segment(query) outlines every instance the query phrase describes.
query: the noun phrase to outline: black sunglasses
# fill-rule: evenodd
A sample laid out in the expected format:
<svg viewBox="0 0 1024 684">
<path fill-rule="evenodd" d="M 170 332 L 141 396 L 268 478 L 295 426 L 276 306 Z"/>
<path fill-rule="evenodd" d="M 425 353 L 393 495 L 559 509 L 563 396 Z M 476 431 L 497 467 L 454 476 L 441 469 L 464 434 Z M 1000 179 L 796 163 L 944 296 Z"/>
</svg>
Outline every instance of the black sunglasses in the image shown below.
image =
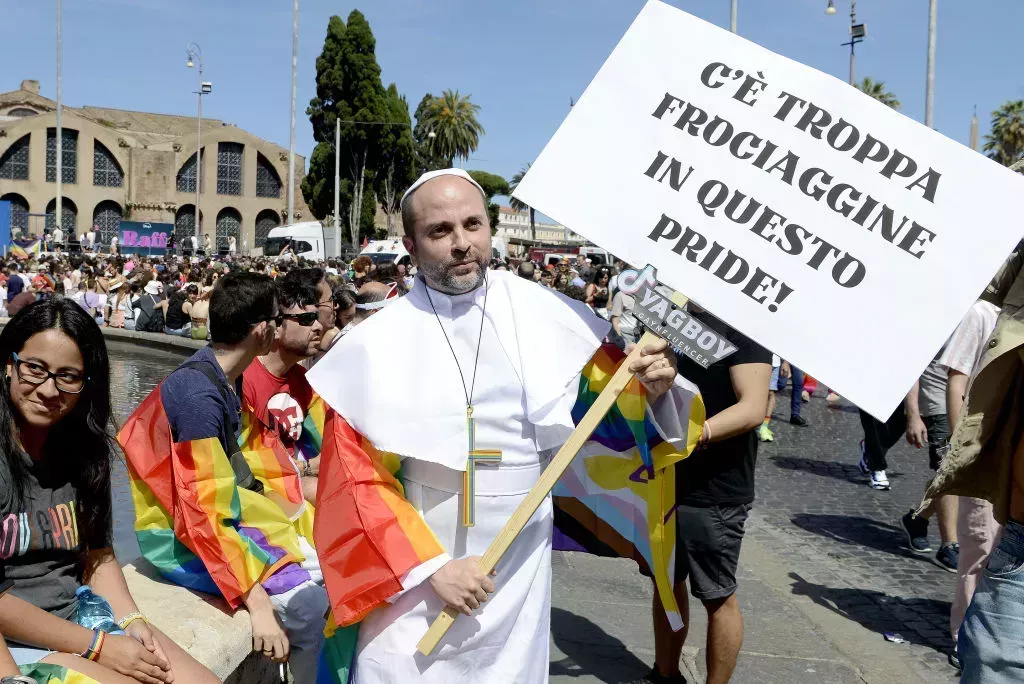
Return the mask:
<svg viewBox="0 0 1024 684">
<path fill-rule="evenodd" d="M 282 325 L 284 320 L 288 319 L 296 321 L 300 326 L 307 327 L 311 326 L 318 320 L 319 314 L 317 311 L 293 314 L 279 313 L 276 321 L 278 325 Z"/>
</svg>

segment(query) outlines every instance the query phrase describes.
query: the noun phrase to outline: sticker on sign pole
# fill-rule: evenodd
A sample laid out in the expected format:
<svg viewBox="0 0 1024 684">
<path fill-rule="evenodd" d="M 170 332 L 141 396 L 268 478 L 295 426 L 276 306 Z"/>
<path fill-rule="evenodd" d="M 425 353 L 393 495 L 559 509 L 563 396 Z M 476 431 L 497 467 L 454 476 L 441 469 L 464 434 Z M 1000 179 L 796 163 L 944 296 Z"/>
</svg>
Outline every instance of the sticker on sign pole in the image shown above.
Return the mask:
<svg viewBox="0 0 1024 684">
<path fill-rule="evenodd" d="M 618 280 L 620 291 L 634 298 L 633 316 L 643 325 L 666 340 L 681 355 L 690 359 L 706 368 L 736 352 L 738 348 L 722 334 L 692 316 L 685 308 L 688 298 L 658 284 L 656 268 L 648 264 L 641 272 L 631 268 L 622 272 Z"/>
</svg>

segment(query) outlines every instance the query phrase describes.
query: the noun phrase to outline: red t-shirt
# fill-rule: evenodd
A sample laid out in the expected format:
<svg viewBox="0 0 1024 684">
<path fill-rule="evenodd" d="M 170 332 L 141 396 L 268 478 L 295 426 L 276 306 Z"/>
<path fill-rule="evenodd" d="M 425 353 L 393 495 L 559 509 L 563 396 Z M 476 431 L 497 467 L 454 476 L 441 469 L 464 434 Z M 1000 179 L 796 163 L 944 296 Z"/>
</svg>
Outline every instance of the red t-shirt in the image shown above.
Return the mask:
<svg viewBox="0 0 1024 684">
<path fill-rule="evenodd" d="M 243 374 L 243 397 L 245 405 L 251 409 L 260 422 L 277 433 L 284 445 L 294 454 L 295 443 L 301 435 L 303 422 L 314 393 L 305 376 L 305 369 L 297 364 L 282 378 L 270 373 L 260 360 L 256 358 Z"/>
</svg>

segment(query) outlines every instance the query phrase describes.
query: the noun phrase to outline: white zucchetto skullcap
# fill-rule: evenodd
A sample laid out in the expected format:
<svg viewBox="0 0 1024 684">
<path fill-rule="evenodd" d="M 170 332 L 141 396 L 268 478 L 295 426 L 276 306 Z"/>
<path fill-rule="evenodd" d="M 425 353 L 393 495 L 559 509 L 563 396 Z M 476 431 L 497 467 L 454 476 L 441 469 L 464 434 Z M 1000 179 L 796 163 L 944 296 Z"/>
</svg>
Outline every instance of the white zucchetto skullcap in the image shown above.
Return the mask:
<svg viewBox="0 0 1024 684">
<path fill-rule="evenodd" d="M 449 168 L 428 172 L 423 174 L 407 189 L 402 198 L 401 205 L 404 207 L 406 201 L 417 189 L 427 182 L 436 178 L 443 176 L 455 176 L 463 179 L 469 182 L 478 189 L 483 197 L 486 205 L 487 197 L 483 189 L 465 170 L 458 168 Z"/>
</svg>

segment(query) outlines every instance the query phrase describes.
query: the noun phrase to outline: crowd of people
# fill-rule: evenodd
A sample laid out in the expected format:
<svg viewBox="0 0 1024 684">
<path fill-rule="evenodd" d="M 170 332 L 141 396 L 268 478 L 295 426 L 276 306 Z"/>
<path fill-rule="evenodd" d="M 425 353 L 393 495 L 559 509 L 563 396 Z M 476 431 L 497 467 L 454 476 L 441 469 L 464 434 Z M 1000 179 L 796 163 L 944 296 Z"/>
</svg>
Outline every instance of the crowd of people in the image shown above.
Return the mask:
<svg viewBox="0 0 1024 684">
<path fill-rule="evenodd" d="M 803 372 L 692 304 L 689 314 L 723 334 L 738 351 L 706 369 L 661 343 L 635 351 L 641 331 L 631 297 L 616 286 L 625 263 L 595 264 L 583 256 L 546 267 L 528 260 L 493 261 L 483 192 L 464 171 L 427 173 L 402 199 L 406 241 L 419 270 L 358 257 L 351 263 L 237 256 L 196 257 L 50 253 L 9 261 L 0 282 L 9 321 L 0 333 L 0 451 L 1 580 L 0 629 L 10 646 L 0 650 L 0 677 L 46 664 L 70 667 L 101 682 L 213 682 L 217 679 L 148 621 L 132 598 L 111 547 L 109 366 L 101 326 L 160 333 L 209 341 L 145 399 L 117 436 L 129 464 L 140 551 L 166 577 L 188 588 L 214 593 L 251 614 L 254 650 L 289 666 L 297 683 L 313 683 L 323 676 L 325 628 L 361 624 L 348 644 L 357 681 L 546 681 L 552 508 L 541 507 L 533 531 L 516 539 L 497 578 L 479 571 L 479 556 L 573 426 L 574 378 L 596 351 L 630 364 L 645 389 L 649 428 L 671 444 L 687 444 L 679 375 L 697 387 L 706 412 L 694 453 L 676 465 L 674 597 L 684 625 L 689 625 L 689 595 L 708 612 L 706 666 L 709 684 L 729 682 L 744 638 L 736 575 L 745 523 L 755 499 L 754 471 L 759 441 L 768 441 L 776 394 L 793 382 L 790 423 L 808 426 L 799 409 L 807 394 Z M 912 550 L 926 554 L 928 519 L 937 516 L 942 539 L 937 561 L 959 575 L 950 625 L 965 683 L 1018 681 L 1024 667 L 1019 625 L 1023 617 L 1024 451 L 1018 448 L 1024 279 L 1015 253 L 894 414 L 884 422 L 862 412 L 865 483 L 886 491 L 886 451 L 902 438 L 928 451 L 935 476 L 923 506 L 901 520 Z M 640 682 L 684 682 L 678 664 L 685 639 L 656 591 L 653 607 L 655 666 Z M 460 623 L 437 661 L 416 658 L 411 640 L 445 604 L 478 619 Z M 478 444 L 501 455 L 500 478 L 480 474 L 475 527 L 458 526 L 469 504 L 458 492 Z M 489 612 L 480 607 L 501 590 Z"/>
</svg>

